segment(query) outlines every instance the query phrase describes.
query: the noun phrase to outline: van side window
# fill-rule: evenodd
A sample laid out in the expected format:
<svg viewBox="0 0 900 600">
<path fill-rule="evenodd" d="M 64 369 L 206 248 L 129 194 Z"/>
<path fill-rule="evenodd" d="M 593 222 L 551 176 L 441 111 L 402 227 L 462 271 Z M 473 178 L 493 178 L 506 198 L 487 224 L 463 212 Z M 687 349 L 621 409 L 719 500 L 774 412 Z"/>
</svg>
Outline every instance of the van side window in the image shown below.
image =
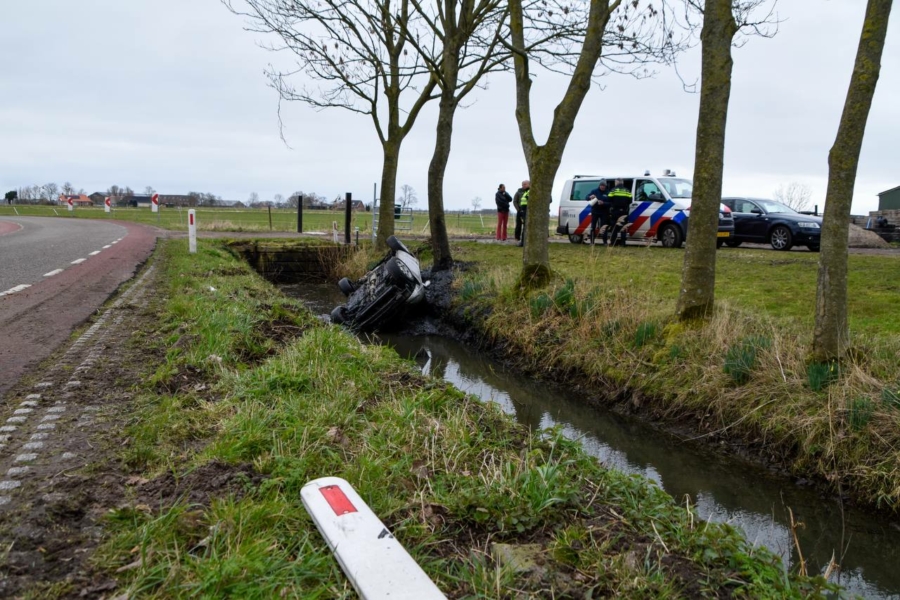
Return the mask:
<svg viewBox="0 0 900 600">
<path fill-rule="evenodd" d="M 662 199 L 663 195 L 656 183 L 651 180 L 638 180 L 635 190 L 635 198 L 637 202 L 642 202 L 651 200 L 651 195 L 656 194 L 658 195 L 652 198 L 654 200 L 658 200 Z"/>
<path fill-rule="evenodd" d="M 578 180 L 573 182 L 571 200 L 576 201 L 586 201 L 589 193 L 597 187 L 598 181 L 594 180 Z"/>
</svg>

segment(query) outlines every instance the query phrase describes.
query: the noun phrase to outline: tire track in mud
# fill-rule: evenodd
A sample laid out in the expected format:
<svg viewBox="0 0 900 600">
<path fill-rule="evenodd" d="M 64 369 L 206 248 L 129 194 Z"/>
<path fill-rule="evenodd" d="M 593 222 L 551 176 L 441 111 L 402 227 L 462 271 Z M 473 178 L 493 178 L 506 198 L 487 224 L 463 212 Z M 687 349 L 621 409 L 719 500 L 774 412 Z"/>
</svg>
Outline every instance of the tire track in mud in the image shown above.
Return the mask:
<svg viewBox="0 0 900 600">
<path fill-rule="evenodd" d="M 0 409 L 0 597 L 10 597 L 52 581 L 69 580 L 89 596 L 115 587 L 114 582 L 104 581 L 92 587 L 85 571 L 85 561 L 101 537 L 100 517 L 120 498 L 124 490 L 119 475 L 99 465 L 110 457 L 102 446 L 118 430 L 113 421 L 119 420 L 130 405 L 130 396 L 113 383 L 134 366 L 128 362 L 142 350 L 128 347 L 139 310 L 145 306 L 156 267 L 150 266 L 123 292 L 67 350 L 37 372 L 39 379 L 28 387 L 20 385 Z"/>
</svg>

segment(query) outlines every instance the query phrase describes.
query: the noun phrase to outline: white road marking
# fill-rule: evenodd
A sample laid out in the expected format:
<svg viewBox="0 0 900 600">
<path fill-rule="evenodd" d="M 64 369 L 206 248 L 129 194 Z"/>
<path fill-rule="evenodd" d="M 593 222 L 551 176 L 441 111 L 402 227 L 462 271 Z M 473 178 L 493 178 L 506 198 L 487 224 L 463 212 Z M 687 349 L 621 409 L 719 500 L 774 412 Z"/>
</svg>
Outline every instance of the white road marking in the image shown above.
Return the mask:
<svg viewBox="0 0 900 600">
<path fill-rule="evenodd" d="M 84 262 L 88 259 L 84 258 L 80 258 L 71 262 L 71 264 L 76 265 Z"/>
<path fill-rule="evenodd" d="M 25 443 L 22 447 L 22 449 L 27 450 L 35 450 L 43 448 L 44 442 L 40 441 L 31 442 Z"/>
<path fill-rule="evenodd" d="M 56 424 L 54 423 L 45 423 L 37 426 L 38 431 L 39 430 L 51 430 L 56 428 Z"/>
<path fill-rule="evenodd" d="M 106 249 L 107 249 L 111 247 L 111 244 L 107 245 L 106 245 L 101 248 Z"/>
<path fill-rule="evenodd" d="M 0 292 L 0 296 L 10 295 L 31 287 L 31 284 L 21 284 L 7 290 L 3 292 Z"/>
<path fill-rule="evenodd" d="M 24 453 L 17 456 L 14 460 L 14 462 L 29 462 L 34 460 L 38 457 L 36 453 Z"/>
<path fill-rule="evenodd" d="M 8 476 L 13 477 L 21 475 L 26 473 L 31 469 L 27 465 L 22 467 L 12 467 L 8 469 L 7 474 Z"/>
<path fill-rule="evenodd" d="M 21 486 L 21 482 L 13 480 L 7 480 L 3 481 L 0 481 L 0 490 L 5 491 L 15 489 Z"/>
<path fill-rule="evenodd" d="M 96 251 L 89 253 L 89 256 L 94 256 L 100 253 L 101 251 L 99 250 L 97 251 Z"/>
<path fill-rule="evenodd" d="M 44 274 L 43 276 L 46 277 L 51 277 L 63 272 L 63 269 L 56 269 L 52 271 Z"/>
</svg>

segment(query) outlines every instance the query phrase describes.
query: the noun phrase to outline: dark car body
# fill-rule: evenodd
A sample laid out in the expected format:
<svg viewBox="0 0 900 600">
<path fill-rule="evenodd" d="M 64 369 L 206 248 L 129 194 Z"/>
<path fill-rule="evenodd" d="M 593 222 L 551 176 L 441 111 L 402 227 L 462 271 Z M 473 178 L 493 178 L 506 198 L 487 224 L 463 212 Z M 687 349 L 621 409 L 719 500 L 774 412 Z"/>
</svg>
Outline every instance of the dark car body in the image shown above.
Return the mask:
<svg viewBox="0 0 900 600">
<path fill-rule="evenodd" d="M 348 297 L 347 303 L 336 307 L 331 314 L 332 323 L 343 324 L 356 331 L 373 331 L 387 326 L 406 310 L 407 306 L 421 302 L 425 294 L 425 285 L 422 280 L 418 260 L 396 237 L 392 236 L 387 240 L 390 250 L 382 260 L 361 279 L 355 283 L 344 277 L 339 283 L 339 287 Z"/>
<path fill-rule="evenodd" d="M 735 248 L 743 242 L 769 244 L 776 250 L 786 251 L 795 246 L 802 245 L 813 251 L 818 251 L 820 247 L 822 218 L 818 216 L 799 213 L 781 203 L 765 199 L 736 197 L 722 198 L 722 203 L 729 207 L 733 214 L 735 230 L 732 238 L 724 243 Z"/>
</svg>

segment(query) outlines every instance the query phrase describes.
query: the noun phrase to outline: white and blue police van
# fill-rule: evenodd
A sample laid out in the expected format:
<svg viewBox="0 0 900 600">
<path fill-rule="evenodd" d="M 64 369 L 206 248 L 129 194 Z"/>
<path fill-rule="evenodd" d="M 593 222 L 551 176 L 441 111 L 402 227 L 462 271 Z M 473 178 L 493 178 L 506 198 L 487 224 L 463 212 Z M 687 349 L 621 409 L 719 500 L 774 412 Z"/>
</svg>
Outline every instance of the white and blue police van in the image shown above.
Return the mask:
<svg viewBox="0 0 900 600">
<path fill-rule="evenodd" d="M 557 234 L 567 236 L 571 243 L 578 244 L 590 239 L 591 213 L 590 192 L 597 188 L 601 180 L 607 181 L 607 191 L 611 191 L 617 178 L 622 179 L 624 187 L 633 195 L 628 211 L 626 227 L 627 239 L 661 243 L 663 247 L 676 248 L 682 247 L 687 235 L 693 185 L 690 179 L 677 177 L 673 171 L 666 170 L 662 176 L 654 177 L 647 170 L 643 176 L 611 177 L 587 175 L 577 175 L 566 181 L 559 201 Z M 734 219 L 728 206 L 720 204 L 717 246 L 720 246 L 734 235 Z"/>
</svg>

